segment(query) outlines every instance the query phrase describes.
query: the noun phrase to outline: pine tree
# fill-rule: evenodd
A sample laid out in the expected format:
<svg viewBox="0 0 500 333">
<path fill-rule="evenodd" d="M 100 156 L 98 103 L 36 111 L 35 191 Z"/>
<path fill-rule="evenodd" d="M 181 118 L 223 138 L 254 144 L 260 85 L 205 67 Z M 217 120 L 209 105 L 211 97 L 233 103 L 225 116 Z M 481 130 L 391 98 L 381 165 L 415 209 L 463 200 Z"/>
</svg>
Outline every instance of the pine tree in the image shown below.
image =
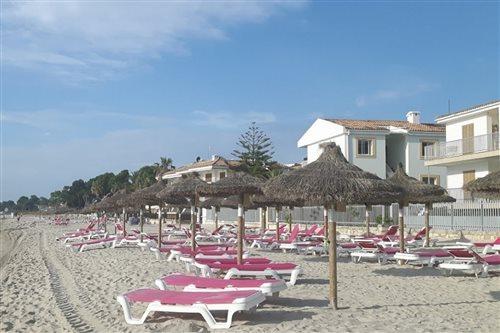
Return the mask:
<svg viewBox="0 0 500 333">
<path fill-rule="evenodd" d="M 243 169 L 255 176 L 268 177 L 270 166 L 275 163 L 272 159 L 274 153 L 274 149 L 270 138 L 257 126 L 255 122 L 252 122 L 249 128 L 245 133 L 241 135 L 237 143 L 238 148 L 233 151 L 232 155 L 239 159 L 242 164 Z"/>
</svg>

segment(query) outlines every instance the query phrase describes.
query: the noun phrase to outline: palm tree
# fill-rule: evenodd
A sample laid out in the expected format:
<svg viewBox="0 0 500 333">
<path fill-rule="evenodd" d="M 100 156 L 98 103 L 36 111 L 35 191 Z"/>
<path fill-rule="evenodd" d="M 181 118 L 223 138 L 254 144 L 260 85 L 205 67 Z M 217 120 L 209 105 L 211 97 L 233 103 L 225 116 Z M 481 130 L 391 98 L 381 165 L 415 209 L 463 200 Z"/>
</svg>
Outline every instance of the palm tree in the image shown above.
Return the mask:
<svg viewBox="0 0 500 333">
<path fill-rule="evenodd" d="M 167 171 L 175 169 L 175 166 L 173 166 L 173 160 L 170 158 L 164 157 L 160 157 L 160 163 L 158 163 L 158 162 L 154 164 L 156 167 L 156 173 L 159 174 L 165 171 Z"/>
</svg>

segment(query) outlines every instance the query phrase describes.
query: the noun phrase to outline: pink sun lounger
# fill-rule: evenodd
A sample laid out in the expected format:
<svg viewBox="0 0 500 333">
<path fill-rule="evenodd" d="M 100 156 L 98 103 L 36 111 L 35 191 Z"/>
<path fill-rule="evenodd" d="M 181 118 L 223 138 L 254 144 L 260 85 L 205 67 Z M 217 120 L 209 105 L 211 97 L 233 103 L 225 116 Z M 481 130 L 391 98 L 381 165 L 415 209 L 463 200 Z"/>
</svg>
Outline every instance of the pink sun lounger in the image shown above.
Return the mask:
<svg viewBox="0 0 500 333">
<path fill-rule="evenodd" d="M 99 238 L 95 239 L 91 239 L 85 242 L 71 243 L 66 244 L 66 247 L 70 248 L 74 251 L 77 252 L 83 252 L 91 248 L 105 247 L 109 247 L 113 246 L 113 245 L 116 240 L 117 239 L 113 236 L 114 237 Z"/>
<path fill-rule="evenodd" d="M 452 257 L 448 249 L 442 249 L 439 248 L 435 249 L 425 249 L 417 250 L 409 252 L 399 252 L 394 255 L 394 259 L 398 260 L 402 260 L 406 263 L 411 263 L 419 265 L 426 265 L 433 266 L 448 259 Z"/>
<path fill-rule="evenodd" d="M 225 329 L 230 328 L 233 316 L 235 312 L 252 310 L 265 300 L 265 296 L 259 291 L 249 290 L 211 292 L 199 292 L 177 291 L 150 289 L 138 289 L 121 295 L 117 297 L 118 303 L 122 306 L 125 319 L 128 324 L 143 324 L 150 312 L 185 313 L 197 313 L 201 315 L 211 329 Z M 144 303 L 148 304 L 146 309 L 140 318 L 133 318 L 131 312 L 131 305 L 134 303 Z M 222 311 L 227 312 L 227 319 L 224 323 L 216 321 L 212 313 L 215 311 Z"/>
<path fill-rule="evenodd" d="M 354 263 L 359 263 L 363 259 L 375 259 L 381 264 L 385 264 L 389 260 L 394 259 L 395 254 L 400 251 L 398 247 L 384 247 L 378 244 L 367 242 L 359 242 L 360 250 L 355 250 L 350 253 L 351 258 Z"/>
<path fill-rule="evenodd" d="M 170 287 L 176 289 L 181 288 L 185 291 L 215 291 L 244 290 L 257 290 L 268 296 L 278 296 L 280 292 L 287 288 L 286 281 L 274 279 L 221 279 L 195 276 L 176 274 L 172 274 L 156 280 L 155 283 L 161 290 L 166 290 Z"/>
<path fill-rule="evenodd" d="M 483 277 L 487 276 L 491 268 L 500 268 L 500 254 L 481 256 L 476 252 L 470 249 L 452 249 L 448 252 L 453 256 L 452 260 L 441 263 L 438 267 L 451 275 L 456 270 L 457 270 L 475 273 L 476 277 L 483 276 Z"/>
<path fill-rule="evenodd" d="M 299 266 L 292 263 L 279 263 L 273 262 L 265 264 L 255 264 L 249 263 L 245 264 L 209 263 L 204 263 L 194 262 L 193 266 L 197 269 L 201 276 L 208 277 L 215 277 L 216 274 L 225 273 L 224 279 L 230 279 L 234 277 L 271 277 L 275 279 L 283 279 L 284 276 L 290 276 L 289 281 L 286 285 L 295 285 L 298 277 L 302 272 L 301 268 Z"/>
</svg>

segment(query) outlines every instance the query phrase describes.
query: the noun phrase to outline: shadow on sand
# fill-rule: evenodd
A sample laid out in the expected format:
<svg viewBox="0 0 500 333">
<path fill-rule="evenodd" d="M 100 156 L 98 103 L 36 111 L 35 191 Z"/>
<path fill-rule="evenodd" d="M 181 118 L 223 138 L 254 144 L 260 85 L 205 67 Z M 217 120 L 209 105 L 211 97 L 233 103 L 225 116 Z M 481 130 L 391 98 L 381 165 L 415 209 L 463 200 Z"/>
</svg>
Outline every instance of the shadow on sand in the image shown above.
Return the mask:
<svg viewBox="0 0 500 333">
<path fill-rule="evenodd" d="M 400 277 L 412 277 L 433 276 L 443 276 L 442 272 L 434 268 L 430 267 L 424 267 L 420 268 L 414 267 L 394 267 L 387 269 L 376 269 L 371 272 L 381 275 Z"/>
</svg>

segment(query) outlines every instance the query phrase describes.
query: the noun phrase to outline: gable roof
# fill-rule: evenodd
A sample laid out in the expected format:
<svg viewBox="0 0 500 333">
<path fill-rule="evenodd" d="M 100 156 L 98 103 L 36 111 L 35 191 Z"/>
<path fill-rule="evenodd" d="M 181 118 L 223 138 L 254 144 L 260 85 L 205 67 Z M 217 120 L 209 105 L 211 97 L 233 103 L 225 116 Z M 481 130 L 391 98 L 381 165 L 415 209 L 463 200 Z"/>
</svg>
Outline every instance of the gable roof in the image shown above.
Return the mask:
<svg viewBox="0 0 500 333">
<path fill-rule="evenodd" d="M 436 118 L 437 119 L 438 119 L 450 116 L 454 116 L 467 113 L 468 112 L 473 111 L 480 108 L 486 107 L 491 105 L 492 106 L 495 104 L 500 103 L 500 99 L 496 99 L 488 102 L 476 105 L 463 109 L 450 113 L 441 115 Z"/>
<path fill-rule="evenodd" d="M 406 130 L 410 132 L 430 132 L 445 133 L 445 126 L 437 124 L 429 123 L 423 123 L 417 124 L 406 121 L 390 120 L 367 120 L 345 119 L 324 119 L 326 120 L 335 123 L 344 127 L 348 129 L 357 130 L 375 130 L 373 131 L 382 130 L 387 131 L 389 127 L 395 127 L 400 128 Z"/>
<path fill-rule="evenodd" d="M 218 156 L 216 158 L 207 160 L 203 160 L 182 166 L 178 168 L 162 173 L 162 176 L 185 172 L 187 171 L 205 167 L 216 166 L 224 166 L 229 168 L 229 164 L 227 160 L 222 157 Z"/>
</svg>

